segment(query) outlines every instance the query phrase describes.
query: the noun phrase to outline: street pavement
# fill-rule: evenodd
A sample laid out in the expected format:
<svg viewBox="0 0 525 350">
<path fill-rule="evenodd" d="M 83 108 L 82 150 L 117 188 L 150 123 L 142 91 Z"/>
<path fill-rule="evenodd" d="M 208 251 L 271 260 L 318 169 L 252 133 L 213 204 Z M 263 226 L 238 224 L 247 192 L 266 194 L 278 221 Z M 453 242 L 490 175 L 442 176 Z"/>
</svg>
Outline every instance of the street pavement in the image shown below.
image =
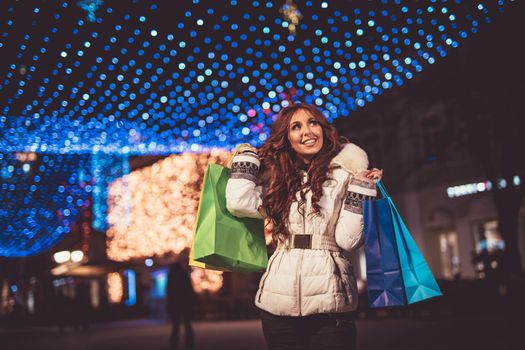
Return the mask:
<svg viewBox="0 0 525 350">
<path fill-rule="evenodd" d="M 446 350 L 465 349 L 486 350 L 511 349 L 510 345 L 506 344 L 505 323 L 502 319 L 487 317 L 465 317 L 461 318 L 444 318 L 436 320 L 389 319 L 357 320 L 359 350 Z M 55 327 L 46 327 L 23 329 L 0 329 L 0 350 L 8 350 L 50 349 L 57 350 L 67 349 L 82 350 L 101 350 L 170 349 L 167 343 L 170 328 L 169 323 L 151 320 L 134 320 L 102 324 L 96 324 L 83 331 L 68 328 L 62 336 Z M 249 320 L 247 321 L 195 322 L 196 350 L 261 350 L 266 349 L 259 320 Z M 518 345 L 515 349 L 525 349 L 525 342 L 523 347 Z"/>
</svg>

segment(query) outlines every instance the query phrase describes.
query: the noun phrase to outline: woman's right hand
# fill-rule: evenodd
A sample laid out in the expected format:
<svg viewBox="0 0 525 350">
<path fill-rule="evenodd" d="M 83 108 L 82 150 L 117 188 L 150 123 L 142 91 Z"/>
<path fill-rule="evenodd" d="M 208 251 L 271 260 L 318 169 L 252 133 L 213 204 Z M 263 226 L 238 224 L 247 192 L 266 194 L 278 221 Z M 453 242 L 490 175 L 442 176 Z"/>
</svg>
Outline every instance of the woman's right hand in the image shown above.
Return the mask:
<svg viewBox="0 0 525 350">
<path fill-rule="evenodd" d="M 237 152 L 238 154 L 242 153 L 246 151 L 250 151 L 255 153 L 256 155 L 258 152 L 257 148 L 254 147 L 247 143 L 245 143 L 240 145 L 237 148 Z"/>
<path fill-rule="evenodd" d="M 232 167 L 233 158 L 237 155 L 241 154 L 244 152 L 253 152 L 257 155 L 258 150 L 254 147 L 247 143 L 243 143 L 243 144 L 238 145 L 236 149 L 232 154 L 232 156 L 227 163 L 227 167 L 230 168 Z"/>
</svg>

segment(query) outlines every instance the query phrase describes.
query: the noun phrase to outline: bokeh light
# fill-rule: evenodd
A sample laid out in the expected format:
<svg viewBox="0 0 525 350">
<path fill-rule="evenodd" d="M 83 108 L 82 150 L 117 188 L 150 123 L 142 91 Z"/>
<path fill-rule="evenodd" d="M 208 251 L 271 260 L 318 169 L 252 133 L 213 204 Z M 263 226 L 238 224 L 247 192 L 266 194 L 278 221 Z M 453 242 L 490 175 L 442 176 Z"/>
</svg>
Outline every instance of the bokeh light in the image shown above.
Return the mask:
<svg viewBox="0 0 525 350">
<path fill-rule="evenodd" d="M 315 1 L 254 1 L 242 6 L 236 1 L 186 1 L 177 12 L 162 7 L 170 5 L 155 1 L 81 1 L 76 7 L 67 2 L 53 2 L 37 8 L 34 2 L 3 1 L 4 24 L 0 45 L 2 57 L 0 136 L 0 148 L 5 151 L 45 152 L 66 153 L 98 150 L 115 153 L 143 154 L 200 151 L 214 147 L 232 147 L 240 142 L 250 142 L 259 146 L 267 136 L 271 117 L 290 100 L 317 104 L 332 119 L 348 116 L 352 111 L 369 103 L 386 90 L 402 85 L 426 67 L 439 60 L 512 2 L 508 1 L 437 1 L 421 2 L 394 0 L 383 0 L 352 3 Z M 97 20 L 86 19 L 86 11 L 95 15 Z"/>
<path fill-rule="evenodd" d="M 180 11 L 172 11 L 170 2 L 129 0 L 115 1 L 84 0 L 76 2 L 54 1 L 42 6 L 39 2 L 9 0 L 0 2 L 0 171 L 0 197 L 4 205 L 0 210 L 0 256 L 24 256 L 37 254 L 51 247 L 69 232 L 82 207 L 93 205 L 95 229 L 107 229 L 105 204 L 108 183 L 129 173 L 128 157 L 152 154 L 206 153 L 215 148 L 230 150 L 239 143 L 247 141 L 258 147 L 267 139 L 270 126 L 280 109 L 296 100 L 317 105 L 330 120 L 347 117 L 354 111 L 370 103 L 387 90 L 401 86 L 431 65 L 435 64 L 505 11 L 512 11 L 513 1 L 488 1 L 432 0 L 425 2 L 390 0 L 358 2 L 318 1 L 208 1 L 195 0 L 178 4 Z"/>
<path fill-rule="evenodd" d="M 208 163 L 221 164 L 226 164 L 231 157 L 231 153 L 220 150 L 214 150 L 209 154 L 186 153 L 179 155 L 172 155 L 161 160 L 150 166 L 134 171 L 110 184 L 108 192 L 109 206 L 108 210 L 107 251 L 108 258 L 118 261 L 125 261 L 133 259 L 160 257 L 173 253 L 177 254 L 192 244 L 201 186 Z"/>
</svg>

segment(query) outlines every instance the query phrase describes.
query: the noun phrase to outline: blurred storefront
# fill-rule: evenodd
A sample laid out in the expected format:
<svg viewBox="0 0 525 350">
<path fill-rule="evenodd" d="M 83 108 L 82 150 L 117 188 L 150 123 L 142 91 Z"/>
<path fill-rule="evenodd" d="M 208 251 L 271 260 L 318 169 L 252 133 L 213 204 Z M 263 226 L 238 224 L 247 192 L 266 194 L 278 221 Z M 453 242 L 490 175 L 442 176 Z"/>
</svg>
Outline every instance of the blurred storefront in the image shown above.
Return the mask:
<svg viewBox="0 0 525 350">
<path fill-rule="evenodd" d="M 470 138 L 468 127 L 488 128 L 485 124 L 476 125 L 466 124 L 461 100 L 447 94 L 455 93 L 443 81 L 440 85 L 422 84 L 416 81 L 412 87 L 393 92 L 384 103 L 390 107 L 371 106 L 348 123 L 337 125 L 340 133 L 365 149 L 369 155 L 371 167 L 383 168 L 385 172 L 384 182 L 401 214 L 436 277 L 443 280 L 474 280 L 495 278 L 500 272 L 502 252 L 508 244 L 504 238 L 498 216 L 505 204 L 496 207 L 495 192 L 517 193 L 522 190 L 524 178 L 517 171 L 494 177 L 492 181 L 487 178 L 477 153 L 473 153 L 461 141 Z M 525 205 L 522 204 L 517 216 L 518 228 L 517 236 L 522 269 L 525 269 Z M 496 168 L 496 174 L 500 173 L 498 167 L 501 156 L 484 160 Z M 359 266 L 360 276 L 364 277 L 364 255 L 360 251 Z M 446 82 L 447 74 L 455 74 L 441 70 L 436 72 Z M 494 143 L 505 141 L 493 139 Z"/>
</svg>

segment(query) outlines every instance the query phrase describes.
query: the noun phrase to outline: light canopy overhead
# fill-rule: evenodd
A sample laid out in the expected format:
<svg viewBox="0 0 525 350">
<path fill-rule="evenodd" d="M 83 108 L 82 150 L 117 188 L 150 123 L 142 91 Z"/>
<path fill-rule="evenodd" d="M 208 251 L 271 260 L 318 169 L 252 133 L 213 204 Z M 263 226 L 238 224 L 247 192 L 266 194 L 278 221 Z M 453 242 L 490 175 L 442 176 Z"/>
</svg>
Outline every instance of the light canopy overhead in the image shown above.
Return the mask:
<svg viewBox="0 0 525 350">
<path fill-rule="evenodd" d="M 435 63 L 510 4 L 506 1 L 409 1 L 393 0 L 371 1 L 178 1 L 174 10 L 174 3 L 166 1 L 84 1 L 77 2 L 1 1 L 2 35 L 0 39 L 0 53 L 3 62 L 0 71 L 0 148 L 5 151 L 64 152 L 91 152 L 95 150 L 131 154 L 176 153 L 190 150 L 202 151 L 212 147 L 231 147 L 241 142 L 250 142 L 259 146 L 267 137 L 272 118 L 290 100 L 317 104 L 330 119 L 349 116 L 352 111 L 369 103 L 386 90 L 402 85 L 427 66 Z"/>
<path fill-rule="evenodd" d="M 0 2 L 0 198 L 0 256 L 23 256 L 37 254 L 48 249 L 68 233 L 83 207 L 93 207 L 96 229 L 105 230 L 107 187 L 115 179 L 129 173 L 128 158 L 135 155 L 206 152 L 214 148 L 230 149 L 242 141 L 258 146 L 268 138 L 270 125 L 282 107 L 297 101 L 316 104 L 330 120 L 347 117 L 389 89 L 400 86 L 430 65 L 434 64 L 505 10 L 512 10 L 512 1 L 405 1 L 399 0 L 365 1 L 197 1 L 118 1 L 84 0 L 78 2 L 5 0 Z"/>
</svg>

